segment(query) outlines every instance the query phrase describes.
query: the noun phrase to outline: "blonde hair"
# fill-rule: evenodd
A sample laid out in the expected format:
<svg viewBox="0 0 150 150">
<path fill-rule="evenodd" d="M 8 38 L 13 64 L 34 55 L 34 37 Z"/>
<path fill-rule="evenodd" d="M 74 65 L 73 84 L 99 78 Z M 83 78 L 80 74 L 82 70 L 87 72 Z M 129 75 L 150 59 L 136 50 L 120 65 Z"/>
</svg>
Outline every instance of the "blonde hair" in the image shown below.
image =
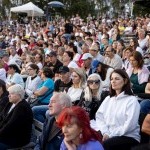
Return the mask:
<svg viewBox="0 0 150 150">
<path fill-rule="evenodd" d="M 85 88 L 86 78 L 86 74 L 84 70 L 80 68 L 77 68 L 72 71 L 74 72 L 80 77 L 79 88 Z"/>
<path fill-rule="evenodd" d="M 102 86 L 102 82 L 101 77 L 96 73 L 94 73 L 89 76 L 88 77 L 87 81 L 93 79 L 93 78 L 97 80 L 100 80 L 100 85 L 98 89 L 97 90 L 97 95 L 96 96 L 97 100 L 101 100 Z M 88 83 L 84 91 L 85 94 L 84 95 L 85 100 L 88 101 L 92 101 L 92 91 L 89 86 Z"/>
</svg>

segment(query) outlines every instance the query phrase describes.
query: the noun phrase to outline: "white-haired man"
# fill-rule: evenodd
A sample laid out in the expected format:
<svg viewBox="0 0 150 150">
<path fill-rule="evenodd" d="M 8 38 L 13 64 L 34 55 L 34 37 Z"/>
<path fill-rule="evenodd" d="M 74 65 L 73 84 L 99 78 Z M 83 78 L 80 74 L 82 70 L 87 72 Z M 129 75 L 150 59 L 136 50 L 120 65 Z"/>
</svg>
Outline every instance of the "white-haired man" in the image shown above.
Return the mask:
<svg viewBox="0 0 150 150">
<path fill-rule="evenodd" d="M 18 84 L 15 84 L 8 88 L 9 94 L 9 102 L 11 103 L 8 103 L 0 115 L 0 150 L 5 150 L 9 148 L 21 147 L 29 143 L 31 135 L 33 118 L 32 111 L 29 104 L 24 100 L 23 101 L 25 91 L 24 90 L 22 86 Z"/>
<path fill-rule="evenodd" d="M 37 141 L 37 143 L 34 149 L 35 150 L 60 150 L 60 146 L 63 139 L 61 129 L 57 127 L 56 122 L 58 116 L 62 110 L 66 107 L 71 107 L 72 104 L 71 99 L 66 93 L 54 93 L 54 94 L 51 98 L 49 105 L 49 112 L 50 116 L 48 117 L 47 118 L 44 124 L 44 125 L 43 129 L 42 134 Z"/>
</svg>

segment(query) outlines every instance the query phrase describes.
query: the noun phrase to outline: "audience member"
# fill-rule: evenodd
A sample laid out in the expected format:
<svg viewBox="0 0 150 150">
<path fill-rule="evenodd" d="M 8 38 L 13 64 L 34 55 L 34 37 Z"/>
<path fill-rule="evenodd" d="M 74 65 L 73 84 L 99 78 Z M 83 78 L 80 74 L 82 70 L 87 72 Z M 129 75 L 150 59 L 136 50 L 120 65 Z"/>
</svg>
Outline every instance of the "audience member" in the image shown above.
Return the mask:
<svg viewBox="0 0 150 150">
<path fill-rule="evenodd" d="M 6 87 L 8 88 L 15 84 L 20 84 L 23 88 L 24 86 L 24 82 L 22 76 L 18 73 L 20 73 L 20 71 L 17 65 L 13 64 L 10 64 L 8 67 L 8 75 L 6 81 Z"/>
<path fill-rule="evenodd" d="M 89 149 L 100 150 L 104 150 L 101 144 L 101 138 L 98 132 L 97 132 L 93 129 L 90 126 L 90 120 L 85 110 L 80 107 L 76 106 L 72 106 L 74 107 L 66 108 L 60 113 L 60 114 L 57 120 L 57 123 L 61 128 L 64 135 L 64 139 L 61 145 L 60 149 L 64 150 L 69 149 L 67 150 L 71 149 L 78 150 L 76 149 L 82 150 Z"/>
<path fill-rule="evenodd" d="M 37 102 L 35 103 L 33 108 L 32 109 L 34 118 L 41 122 L 44 122 L 46 117 L 45 114 L 48 109 L 49 98 L 50 99 L 52 97 L 54 89 L 54 81 L 52 79 L 54 74 L 53 73 L 51 69 L 47 67 L 44 67 L 41 71 L 41 78 L 43 81 L 39 86 L 37 90 L 34 92 L 33 93 L 34 95 L 32 96 L 37 98 Z"/>
<path fill-rule="evenodd" d="M 65 93 L 53 93 L 55 94 L 51 97 L 50 102 L 48 107 L 49 109 L 49 115 L 44 123 L 43 132 L 42 130 L 42 135 L 37 140 L 36 145 L 34 149 L 35 150 L 49 150 L 47 149 L 54 150 L 60 150 L 60 146 L 63 139 L 62 132 L 60 128 L 56 125 L 56 123 L 58 116 L 65 107 L 70 107 L 72 105 L 71 100 L 71 98 Z"/>
<path fill-rule="evenodd" d="M 109 91 L 110 83 L 110 75 L 114 69 L 107 65 L 103 63 L 99 62 L 97 65 L 96 73 L 100 75 L 102 81 L 103 89 L 101 90 L 105 91 Z"/>
<path fill-rule="evenodd" d="M 90 120 L 95 119 L 95 114 L 103 100 L 101 96 L 102 90 L 102 83 L 101 79 L 99 75 L 95 73 L 94 73 L 89 76 L 88 77 L 87 81 L 87 85 L 81 95 L 80 100 L 78 104 L 80 106 L 85 109 L 88 113 L 90 118 Z"/>
<path fill-rule="evenodd" d="M 93 56 L 89 53 L 84 53 L 81 59 L 82 59 L 83 63 L 81 67 L 82 67 L 83 70 L 85 70 L 87 77 L 91 74 L 95 72 L 96 68 L 95 66 L 95 69 L 92 65 L 93 60 Z"/>
<path fill-rule="evenodd" d="M 117 54 L 115 54 L 114 49 L 113 50 L 112 46 L 108 46 L 105 51 L 105 56 L 106 56 L 103 63 L 108 65 L 115 69 L 121 69 L 122 67 L 122 61 L 121 57 Z"/>
<path fill-rule="evenodd" d="M 68 89 L 71 87 L 72 83 L 70 71 L 68 67 L 64 66 L 63 66 L 59 68 L 59 75 L 60 79 L 56 80 L 54 86 L 54 91 L 57 92 L 68 92 Z"/>
<path fill-rule="evenodd" d="M 32 123 L 33 119 L 32 111 L 29 105 L 24 99 L 24 94 L 25 92 L 22 86 L 18 84 L 15 84 L 8 88 L 9 94 L 9 102 L 3 111 L 0 115 L 0 148 L 1 150 L 5 150 L 10 148 L 14 148 L 23 146 L 29 143 L 30 141 L 32 127 Z"/>
<path fill-rule="evenodd" d="M 140 128 L 138 124 L 139 115 L 140 111 L 140 106 L 137 99 L 133 94 L 132 89 L 131 91 L 130 81 L 128 76 L 126 72 L 120 69 L 115 69 L 112 73 L 110 77 L 111 81 L 110 96 L 106 97 L 106 98 L 101 105 L 96 114 L 96 121 L 97 125 L 103 136 L 103 145 L 105 150 L 121 150 L 119 149 L 126 150 L 130 150 L 132 147 L 137 145 L 140 141 L 140 136 L 139 134 Z"/>
<path fill-rule="evenodd" d="M 86 75 L 84 71 L 80 68 L 78 68 L 74 70 L 71 75 L 73 85 L 72 83 L 72 85 L 68 90 L 67 94 L 71 97 L 72 103 L 75 105 L 79 102 L 81 94 L 85 87 L 86 79 Z"/>
<path fill-rule="evenodd" d="M 134 93 L 134 94 L 143 93 L 145 92 L 145 88 L 148 81 L 148 80 L 150 73 L 148 69 L 144 65 L 143 57 L 142 57 L 141 53 L 140 53 L 137 51 L 135 51 L 130 57 L 131 68 L 129 68 L 126 70 L 130 78 L 130 80 L 132 84 L 132 89 Z"/>
<path fill-rule="evenodd" d="M 41 83 L 42 82 L 40 77 L 38 75 L 39 69 L 37 65 L 35 64 L 30 64 L 27 69 L 29 77 L 27 79 L 25 83 L 25 91 L 26 97 L 31 97 L 33 94 L 38 88 L 38 87 Z"/>
</svg>

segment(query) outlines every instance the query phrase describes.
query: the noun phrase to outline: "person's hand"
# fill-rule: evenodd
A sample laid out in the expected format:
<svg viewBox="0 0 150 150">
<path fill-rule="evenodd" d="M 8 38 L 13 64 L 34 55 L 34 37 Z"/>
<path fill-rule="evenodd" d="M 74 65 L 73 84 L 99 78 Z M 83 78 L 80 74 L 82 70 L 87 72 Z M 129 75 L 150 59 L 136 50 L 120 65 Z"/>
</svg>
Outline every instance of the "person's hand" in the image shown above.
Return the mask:
<svg viewBox="0 0 150 150">
<path fill-rule="evenodd" d="M 102 141 L 104 141 L 110 138 L 109 137 L 107 134 L 104 134 L 103 139 L 102 137 Z"/>
<path fill-rule="evenodd" d="M 67 150 L 76 150 L 77 149 L 75 144 L 71 141 L 68 141 L 64 140 L 64 142 L 67 148 Z"/>
<path fill-rule="evenodd" d="M 32 98 L 36 98 L 37 96 L 33 93 L 30 97 Z"/>
</svg>

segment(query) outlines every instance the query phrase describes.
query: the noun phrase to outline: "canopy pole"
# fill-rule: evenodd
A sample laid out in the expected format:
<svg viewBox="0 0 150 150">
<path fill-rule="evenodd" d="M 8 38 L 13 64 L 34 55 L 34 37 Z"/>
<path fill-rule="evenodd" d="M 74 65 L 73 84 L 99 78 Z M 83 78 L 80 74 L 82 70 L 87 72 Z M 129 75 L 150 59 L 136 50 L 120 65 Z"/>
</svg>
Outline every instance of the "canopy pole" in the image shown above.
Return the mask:
<svg viewBox="0 0 150 150">
<path fill-rule="evenodd" d="M 34 11 L 32 11 L 32 23 L 34 20 Z"/>
<path fill-rule="evenodd" d="M 131 2 L 131 17 L 133 17 L 133 10 L 134 4 L 135 3 Z"/>
<path fill-rule="evenodd" d="M 10 10 L 8 21 L 9 19 L 9 24 L 11 20 L 11 12 Z"/>
</svg>

